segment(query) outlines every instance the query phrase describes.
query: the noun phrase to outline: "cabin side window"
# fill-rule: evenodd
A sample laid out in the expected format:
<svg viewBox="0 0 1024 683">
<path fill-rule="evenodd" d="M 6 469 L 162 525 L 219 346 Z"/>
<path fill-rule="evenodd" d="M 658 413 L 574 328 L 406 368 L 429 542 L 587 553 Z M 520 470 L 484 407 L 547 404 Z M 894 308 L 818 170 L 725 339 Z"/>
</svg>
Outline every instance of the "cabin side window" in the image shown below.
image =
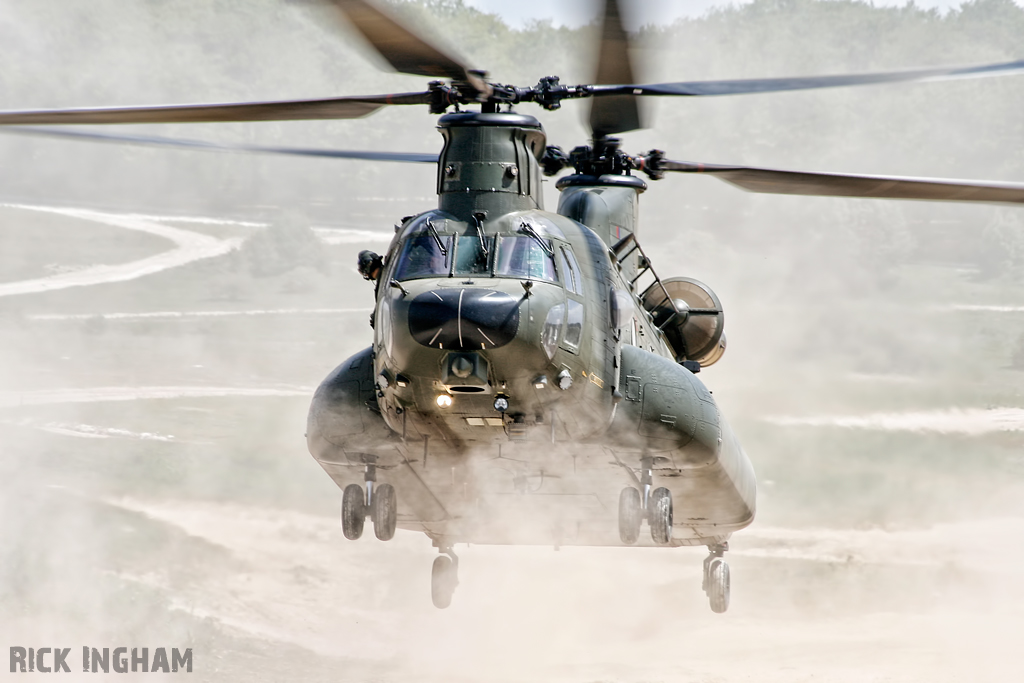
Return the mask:
<svg viewBox="0 0 1024 683">
<path fill-rule="evenodd" d="M 554 357 L 559 341 L 564 323 L 565 312 L 565 308 L 564 304 L 557 304 L 550 309 L 546 317 L 544 327 L 542 333 L 542 346 L 546 353 L 549 359 Z"/>
<path fill-rule="evenodd" d="M 579 302 L 572 299 L 567 299 L 567 311 L 565 331 L 563 339 L 563 343 L 567 349 L 577 354 L 578 352 L 582 337 L 584 317 L 584 306 Z"/>
<path fill-rule="evenodd" d="M 403 280 L 432 277 L 445 277 L 449 275 L 453 238 L 449 235 L 439 235 L 432 232 L 424 232 L 411 235 L 404 244 L 393 275 L 394 279 Z"/>
</svg>

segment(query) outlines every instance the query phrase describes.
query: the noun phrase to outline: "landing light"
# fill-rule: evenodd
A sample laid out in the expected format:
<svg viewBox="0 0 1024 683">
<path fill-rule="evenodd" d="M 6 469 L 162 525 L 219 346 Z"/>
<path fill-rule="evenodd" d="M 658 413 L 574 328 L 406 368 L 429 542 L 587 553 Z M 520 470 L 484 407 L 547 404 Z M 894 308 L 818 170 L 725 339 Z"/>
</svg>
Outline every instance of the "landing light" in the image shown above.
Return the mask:
<svg viewBox="0 0 1024 683">
<path fill-rule="evenodd" d="M 452 397 L 447 394 L 441 394 L 437 396 L 436 402 L 439 407 L 444 408 L 449 408 L 452 404 Z"/>
<path fill-rule="evenodd" d="M 497 396 L 494 401 L 494 409 L 500 412 L 504 412 L 508 409 L 509 405 L 509 401 L 507 397 L 501 396 Z"/>
<path fill-rule="evenodd" d="M 541 375 L 534 378 L 533 382 L 533 386 L 537 389 L 543 389 L 547 386 L 548 380 L 546 375 Z"/>
</svg>

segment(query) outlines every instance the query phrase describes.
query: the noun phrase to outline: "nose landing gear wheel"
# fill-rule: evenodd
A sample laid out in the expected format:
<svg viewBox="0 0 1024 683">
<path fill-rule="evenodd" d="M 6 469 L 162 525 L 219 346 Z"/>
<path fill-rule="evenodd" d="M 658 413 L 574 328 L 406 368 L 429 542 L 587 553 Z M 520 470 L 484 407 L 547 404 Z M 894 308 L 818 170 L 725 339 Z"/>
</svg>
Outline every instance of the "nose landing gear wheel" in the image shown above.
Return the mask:
<svg viewBox="0 0 1024 683">
<path fill-rule="evenodd" d="M 716 613 L 723 613 L 727 611 L 730 601 L 730 569 L 723 557 L 723 553 L 729 548 L 727 542 L 720 545 L 709 546 L 710 555 L 704 560 L 704 575 L 702 588 L 708 597 L 712 611 Z"/>
<path fill-rule="evenodd" d="M 652 538 L 656 544 L 669 544 L 672 536 L 673 520 L 673 505 L 671 492 L 667 488 L 659 487 L 651 493 L 648 506 L 649 518 L 648 517 Z"/>
<path fill-rule="evenodd" d="M 397 517 L 397 501 L 394 487 L 389 484 L 382 484 L 375 489 L 371 504 L 372 508 L 371 516 L 375 535 L 379 540 L 386 541 L 392 539 L 395 533 Z"/>
<path fill-rule="evenodd" d="M 730 572 L 728 564 L 722 558 L 717 558 L 711 562 L 707 583 L 707 593 L 712 611 L 716 613 L 723 613 L 727 611 L 730 600 Z"/>
<path fill-rule="evenodd" d="M 357 484 L 350 484 L 344 489 L 342 505 L 342 517 L 343 533 L 348 540 L 356 540 L 360 538 L 363 530 L 366 514 L 366 509 L 363 488 Z"/>
<path fill-rule="evenodd" d="M 431 576 L 431 596 L 434 606 L 439 609 L 445 609 L 449 607 L 458 581 L 457 571 L 458 567 L 457 561 L 442 554 L 433 561 Z"/>
<path fill-rule="evenodd" d="M 643 515 L 640 492 L 636 488 L 628 487 L 621 491 L 619 500 L 618 517 L 620 538 L 623 543 L 631 545 L 636 543 L 639 537 Z"/>
</svg>

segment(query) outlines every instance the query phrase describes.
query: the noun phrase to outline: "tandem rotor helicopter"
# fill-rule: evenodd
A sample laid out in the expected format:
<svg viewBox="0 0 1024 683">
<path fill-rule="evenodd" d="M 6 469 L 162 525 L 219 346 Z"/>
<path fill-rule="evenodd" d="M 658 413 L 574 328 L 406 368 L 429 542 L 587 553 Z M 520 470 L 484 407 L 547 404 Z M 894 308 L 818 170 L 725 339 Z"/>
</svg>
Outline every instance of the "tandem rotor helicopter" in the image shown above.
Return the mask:
<svg viewBox="0 0 1024 683">
<path fill-rule="evenodd" d="M 528 87 L 494 83 L 421 37 L 367 0 L 322 0 L 347 18 L 398 72 L 433 78 L 426 91 L 314 100 L 104 109 L 0 112 L 0 126 L 357 119 L 390 105 L 427 105 L 445 142 L 440 155 L 213 145 L 162 138 L 23 128 L 21 132 L 144 144 L 188 146 L 437 165 L 438 207 L 402 220 L 385 255 L 362 252 L 359 270 L 376 285 L 372 344 L 337 367 L 316 390 L 308 416 L 308 450 L 341 489 L 344 536 L 359 539 L 368 517 L 378 539 L 390 540 L 399 528 L 427 533 L 440 553 L 432 567 L 432 601 L 439 609 L 449 606 L 458 582 L 455 543 L 503 544 L 707 546 L 702 585 L 714 612 L 727 611 L 731 575 L 724 557 L 731 534 L 751 524 L 755 514 L 755 478 L 751 463 L 697 373 L 720 359 L 726 349 L 723 306 L 711 288 L 689 277 L 658 277 L 638 238 L 638 196 L 667 173 L 705 173 L 752 192 L 968 202 L 1024 203 L 1024 184 L 816 173 L 672 161 L 659 150 L 630 156 L 613 136 L 642 127 L 636 98 L 747 94 L 1022 73 L 1024 62 L 840 76 L 636 84 L 618 0 L 606 0 L 594 83 L 567 86 L 551 75 Z M 590 98 L 591 143 L 565 152 L 548 144 L 539 121 L 512 108 L 534 102 L 550 112 L 576 98 Z M 556 212 L 544 210 L 540 180 L 572 167 L 556 184 L 561 193 Z"/>
</svg>

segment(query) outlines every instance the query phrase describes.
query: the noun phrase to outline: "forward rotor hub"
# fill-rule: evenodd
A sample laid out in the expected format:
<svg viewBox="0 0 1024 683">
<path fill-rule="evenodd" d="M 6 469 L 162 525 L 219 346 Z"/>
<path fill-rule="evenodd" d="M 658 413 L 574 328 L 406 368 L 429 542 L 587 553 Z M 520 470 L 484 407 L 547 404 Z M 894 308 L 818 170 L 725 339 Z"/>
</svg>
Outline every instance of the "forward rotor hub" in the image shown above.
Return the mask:
<svg viewBox="0 0 1024 683">
<path fill-rule="evenodd" d="M 478 83 L 472 83 L 468 81 L 454 81 L 450 84 L 440 81 L 434 81 L 429 84 L 431 96 L 430 107 L 433 114 L 444 114 L 449 106 L 481 104 L 484 113 L 494 113 L 500 105 L 510 106 L 526 102 L 533 102 L 550 111 L 560 109 L 562 100 L 589 97 L 593 94 L 591 86 L 581 85 L 561 85 L 558 76 L 549 76 L 541 78 L 536 86 L 528 87 L 483 82 L 486 72 L 473 72 L 480 79 Z M 479 82 L 486 86 L 486 90 L 479 90 Z"/>
</svg>

